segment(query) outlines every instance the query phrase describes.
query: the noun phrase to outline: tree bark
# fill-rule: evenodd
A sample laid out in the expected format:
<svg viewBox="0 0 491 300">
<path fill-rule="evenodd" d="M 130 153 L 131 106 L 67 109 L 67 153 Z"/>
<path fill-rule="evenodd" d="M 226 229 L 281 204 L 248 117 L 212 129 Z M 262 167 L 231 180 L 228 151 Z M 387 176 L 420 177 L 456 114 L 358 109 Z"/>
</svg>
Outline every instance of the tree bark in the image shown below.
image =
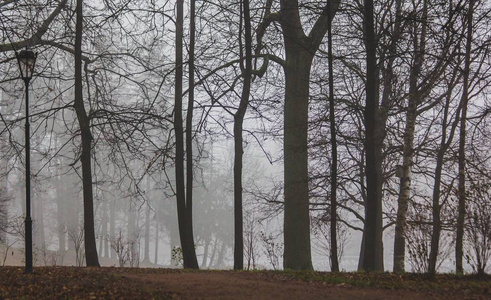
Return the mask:
<svg viewBox="0 0 491 300">
<path fill-rule="evenodd" d="M 377 42 L 375 34 L 374 13 L 373 0 L 364 0 L 364 34 L 366 50 L 366 63 L 367 67 L 366 76 L 365 134 L 366 167 L 367 195 L 366 207 L 365 230 L 366 235 L 365 242 L 363 264 L 364 271 L 383 271 L 382 226 L 382 220 L 381 187 L 382 180 L 381 175 L 381 150 L 382 146 L 381 127 L 381 117 L 379 112 L 378 93 L 378 84 L 379 72 L 376 59 L 376 50 Z"/>
<path fill-rule="evenodd" d="M 312 54 L 307 51 L 300 45 L 291 45 L 295 43 L 284 41 L 290 45 L 287 49 L 286 54 L 287 59 L 285 69 L 286 84 L 285 91 L 284 132 L 284 173 L 285 213 L 284 220 L 284 269 L 307 270 L 312 270 L 310 236 L 309 198 L 308 177 L 308 157 L 307 146 L 308 112 L 309 83 Z"/>
<path fill-rule="evenodd" d="M 149 250 L 150 244 L 150 208 L 149 203 L 146 204 L 145 219 L 145 227 L 144 246 L 145 249 L 143 261 L 149 263 L 150 263 L 150 248 Z"/>
<path fill-rule="evenodd" d="M 210 238 L 206 238 L 205 241 L 204 252 L 200 268 L 206 268 L 207 264 L 208 254 L 209 250 Z"/>
<path fill-rule="evenodd" d="M 109 231 L 109 240 L 116 238 L 116 232 L 115 228 L 116 218 L 116 210 L 115 199 L 111 199 L 110 202 L 110 215 L 109 226 L 110 224 Z M 112 247 L 108 247 L 110 248 L 110 257 L 113 258 L 117 258 L 116 253 Z"/>
<path fill-rule="evenodd" d="M 418 87 L 418 81 L 420 76 L 426 50 L 426 42 L 427 1 L 424 1 L 423 8 L 423 15 L 421 21 L 422 27 L 421 36 L 418 40 L 417 23 L 414 24 L 413 41 L 413 48 L 414 62 L 410 69 L 408 105 L 406 112 L 406 121 L 403 139 L 403 153 L 402 172 L 400 180 L 397 215 L 395 229 L 394 245 L 393 272 L 398 273 L 405 271 L 405 250 L 406 244 L 405 235 L 407 216 L 407 212 L 410 198 L 412 169 L 414 150 L 414 136 L 418 106 L 421 101 L 421 93 Z"/>
<path fill-rule="evenodd" d="M 103 214 L 102 219 L 101 240 L 103 241 L 103 245 L 102 249 L 99 250 L 104 252 L 104 257 L 108 258 L 109 256 L 109 248 L 110 248 L 108 244 L 109 243 L 108 238 L 108 205 L 107 201 L 104 201 L 102 214 Z"/>
<path fill-rule="evenodd" d="M 458 213 L 456 233 L 456 246 L 455 250 L 456 260 L 456 274 L 463 274 L 463 243 L 466 207 L 466 186 L 465 188 L 466 174 L 465 170 L 466 168 L 466 151 L 465 153 L 466 135 L 467 109 L 469 98 L 469 81 L 473 31 L 473 22 L 474 0 L 470 0 L 467 15 L 467 31 L 465 57 L 463 77 L 463 87 L 461 100 L 462 106 L 460 125 L 459 153 L 458 186 Z"/>
<path fill-rule="evenodd" d="M 244 243 L 243 242 L 243 197 L 242 193 L 243 189 L 242 184 L 243 150 L 243 122 L 249 101 L 252 76 L 252 34 L 250 13 L 249 6 L 249 0 L 242 0 L 244 26 L 245 44 L 245 67 L 244 64 L 243 50 L 240 48 L 241 58 L 241 65 L 243 81 L 242 92 L 238 109 L 234 117 L 234 222 L 235 226 L 234 243 L 234 270 L 243 270 Z M 241 35 L 238 39 L 242 40 Z M 241 18 L 242 20 L 242 11 Z"/>
<path fill-rule="evenodd" d="M 157 265 L 158 265 L 158 261 L 159 237 L 159 228 L 160 230 L 159 221 L 159 216 L 158 205 L 157 205 L 155 213 L 155 249 L 154 264 Z"/>
<path fill-rule="evenodd" d="M 297 0 L 284 0 L 280 1 L 281 11 L 280 23 L 282 28 L 286 55 L 286 59 L 284 64 L 285 80 L 284 137 L 284 254 L 283 265 L 285 269 L 312 270 L 310 236 L 309 196 L 308 179 L 308 151 L 307 147 L 308 125 L 308 111 L 310 72 L 313 58 L 318 49 L 321 42 L 327 31 L 328 21 L 333 19 L 339 5 L 339 1 L 331 1 L 329 6 L 325 7 L 322 14 L 317 20 L 308 36 L 303 32 L 299 11 L 299 4 Z"/>
<path fill-rule="evenodd" d="M 82 151 L 80 159 L 82 166 L 83 199 L 84 207 L 84 234 L 86 266 L 100 266 L 99 264 L 96 246 L 94 222 L 93 193 L 91 163 L 92 137 L 90 130 L 90 122 L 84 106 L 83 97 L 82 64 L 82 45 L 83 23 L 83 0 L 77 0 L 76 9 L 75 56 L 75 96 L 74 105 L 81 133 Z"/>
<path fill-rule="evenodd" d="M 178 217 L 178 222 L 183 258 L 183 268 L 199 269 L 196 256 L 192 226 L 192 199 L 186 199 L 185 190 L 184 167 L 184 153 L 182 105 L 183 55 L 183 0 L 177 0 L 176 37 L 176 52 L 175 91 L 174 124 L 176 147 L 175 169 L 176 175 L 176 194 Z"/>
<path fill-rule="evenodd" d="M 331 189 L 330 194 L 330 238 L 331 272 L 339 272 L 338 250 L 337 239 L 337 171 L 338 159 L 337 150 L 336 129 L 334 91 L 333 64 L 332 41 L 332 26 L 331 16 L 328 14 L 328 47 L 329 81 L 329 116 L 330 122 L 331 144 L 331 148 L 332 158 L 330 184 Z M 328 8 L 330 7 L 330 3 L 328 3 Z"/>
<path fill-rule="evenodd" d="M 449 126 L 448 122 L 449 116 L 449 108 L 452 97 L 452 91 L 454 87 L 455 81 L 452 79 L 448 86 L 449 90 L 447 94 L 442 123 L 441 137 L 440 146 L 438 150 L 435 169 L 434 184 L 432 198 L 432 227 L 430 251 L 428 261 L 428 275 L 433 276 L 436 274 L 437 262 L 439 251 L 439 245 L 442 226 L 440 213 L 441 209 L 440 201 L 441 187 L 441 179 L 445 153 L 451 144 L 454 136 L 457 125 L 459 122 L 459 118 L 461 102 L 456 115 L 456 119 L 454 120 L 447 138 L 447 130 Z"/>
</svg>

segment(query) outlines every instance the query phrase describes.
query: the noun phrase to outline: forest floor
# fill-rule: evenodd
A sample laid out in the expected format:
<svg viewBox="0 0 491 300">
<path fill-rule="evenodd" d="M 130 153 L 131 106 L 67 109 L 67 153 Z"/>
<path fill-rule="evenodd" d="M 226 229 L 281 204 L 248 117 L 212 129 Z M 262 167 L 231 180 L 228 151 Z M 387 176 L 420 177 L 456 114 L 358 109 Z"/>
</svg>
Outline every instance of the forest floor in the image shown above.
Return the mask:
<svg viewBox="0 0 491 300">
<path fill-rule="evenodd" d="M 33 273 L 25 275 L 23 267 L 0 267 L 0 299 L 491 299 L 491 277 L 481 278 L 473 276 L 460 276 L 441 274 L 432 279 L 419 274 L 411 274 L 397 275 L 389 273 L 337 273 L 315 272 L 273 271 L 203 271 L 151 268 L 126 268 L 104 267 L 99 268 L 73 267 L 35 267 Z"/>
</svg>

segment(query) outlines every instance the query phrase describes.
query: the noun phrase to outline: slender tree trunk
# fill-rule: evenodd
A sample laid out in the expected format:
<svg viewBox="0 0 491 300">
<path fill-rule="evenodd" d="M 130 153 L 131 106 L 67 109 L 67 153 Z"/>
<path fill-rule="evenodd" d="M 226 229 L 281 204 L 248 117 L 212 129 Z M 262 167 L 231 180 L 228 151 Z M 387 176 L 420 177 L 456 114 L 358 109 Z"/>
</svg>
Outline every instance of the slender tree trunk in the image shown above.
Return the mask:
<svg viewBox="0 0 491 300">
<path fill-rule="evenodd" d="M 418 81 L 420 76 L 426 50 L 427 6 L 427 1 L 424 1 L 423 8 L 423 15 L 420 22 L 422 27 L 421 36 L 418 35 L 418 23 L 413 23 L 413 48 L 414 62 L 411 68 L 409 78 L 409 94 L 405 128 L 403 140 L 403 152 L 402 173 L 400 177 L 400 182 L 394 242 L 394 256 L 393 271 L 399 273 L 405 271 L 405 248 L 406 244 L 405 235 L 408 205 L 410 197 L 413 157 L 414 153 L 414 136 L 417 113 L 417 109 L 421 99 L 421 93 L 418 87 Z"/>
<path fill-rule="evenodd" d="M 58 176 L 56 191 L 57 195 L 57 222 L 58 232 L 59 250 L 59 254 L 62 258 L 66 250 L 66 227 L 65 214 L 67 213 L 66 208 L 63 201 L 66 197 L 65 187 L 62 186 L 63 182 L 60 176 Z"/>
<path fill-rule="evenodd" d="M 44 200 L 40 197 L 33 203 L 35 203 L 34 208 L 35 215 L 34 230 L 35 228 L 34 234 L 35 238 L 34 240 L 34 244 L 36 248 L 42 250 L 45 254 L 46 246 L 45 232 L 44 227 L 45 229 L 44 220 Z"/>
<path fill-rule="evenodd" d="M 404 133 L 402 173 L 400 179 L 397 214 L 395 227 L 394 248 L 394 252 L 393 273 L 400 273 L 405 271 L 405 249 L 406 245 L 405 234 L 407 217 L 407 213 L 410 196 L 411 184 L 414 135 L 416 116 L 416 107 L 414 101 L 410 95 L 406 116 L 406 125 Z"/>
<path fill-rule="evenodd" d="M 337 150 L 336 127 L 334 99 L 334 88 L 333 65 L 332 40 L 332 32 L 331 28 L 332 23 L 329 14 L 328 27 L 328 53 L 329 75 L 329 114 L 330 122 L 331 144 L 331 152 L 332 158 L 330 184 L 331 189 L 330 194 L 330 238 L 331 272 L 339 272 L 338 250 L 337 237 L 337 171 L 338 159 Z M 328 3 L 328 8 L 330 7 L 330 3 Z"/>
<path fill-rule="evenodd" d="M 224 259 L 226 253 L 226 249 L 227 247 L 225 242 L 222 242 L 221 245 L 220 250 L 218 253 L 218 255 L 215 263 L 213 267 L 216 269 L 218 269 L 222 267 Z"/>
<path fill-rule="evenodd" d="M 367 75 L 366 81 L 365 134 L 366 168 L 367 194 L 366 209 L 365 228 L 366 234 L 364 251 L 363 268 L 366 271 L 383 271 L 382 242 L 381 179 L 381 144 L 380 121 L 378 98 L 378 84 L 379 72 L 376 59 L 376 50 L 377 42 L 375 34 L 374 13 L 373 0 L 364 0 L 364 17 Z"/>
<path fill-rule="evenodd" d="M 209 261 L 208 266 L 208 268 L 211 268 L 212 264 L 213 265 L 218 248 L 218 244 L 219 242 L 217 238 L 216 239 L 215 237 L 214 242 L 212 254 Z"/>
<path fill-rule="evenodd" d="M 158 258 L 159 240 L 159 227 L 160 229 L 159 222 L 159 217 L 158 204 L 155 213 L 155 259 L 154 261 L 155 265 L 158 265 Z"/>
<path fill-rule="evenodd" d="M 105 259 L 109 257 L 108 232 L 108 205 L 107 201 L 104 201 L 103 206 L 102 215 L 103 213 L 102 219 L 101 240 L 103 241 L 103 245 L 101 250 L 99 251 L 103 251 Z"/>
<path fill-rule="evenodd" d="M 95 237 L 94 219 L 93 196 L 91 162 L 92 136 L 90 130 L 90 120 L 87 115 L 84 105 L 83 97 L 82 64 L 82 45 L 83 23 L 83 0 L 77 0 L 76 11 L 75 56 L 75 97 L 74 106 L 79 124 L 81 133 L 82 151 L 80 159 L 82 166 L 83 195 L 84 211 L 84 234 L 86 266 L 99 266 Z"/>
<path fill-rule="evenodd" d="M 116 232 L 115 228 L 116 220 L 116 210 L 115 199 L 112 199 L 110 203 L 110 215 L 109 226 L 110 224 L 109 233 L 109 239 L 115 239 L 116 237 Z M 111 246 L 110 248 L 110 256 L 111 258 L 115 258 L 117 257 L 115 252 L 113 248 Z"/>
<path fill-rule="evenodd" d="M 456 118 L 451 126 L 450 133 L 447 135 L 450 104 L 452 99 L 452 89 L 453 91 L 455 81 L 453 79 L 449 84 L 449 90 L 447 94 L 442 123 L 441 137 L 440 146 L 437 153 L 437 157 L 435 169 L 434 183 L 432 199 L 432 227 L 430 251 L 428 261 L 428 272 L 430 276 L 434 276 L 436 274 L 437 260 L 439 253 L 439 247 L 441 231 L 442 227 L 440 214 L 441 208 L 440 202 L 442 170 L 443 166 L 445 153 L 451 144 L 454 136 L 455 130 L 459 121 L 459 117 L 461 106 L 461 102 L 456 114 Z"/>
<path fill-rule="evenodd" d="M 208 254 L 209 250 L 210 238 L 206 238 L 205 241 L 204 252 L 203 257 L 200 268 L 206 268 L 207 264 Z"/>
<path fill-rule="evenodd" d="M 149 263 L 150 263 L 150 248 L 149 250 L 150 244 L 150 207 L 148 202 L 146 206 L 145 217 L 145 227 L 144 246 L 145 250 L 144 255 L 144 257 L 143 261 Z"/>
<path fill-rule="evenodd" d="M 185 190 L 184 167 L 184 143 L 183 138 L 182 99 L 183 62 L 183 0 L 177 0 L 176 38 L 176 50 L 175 93 L 174 122 L 176 145 L 176 160 L 175 164 L 176 180 L 176 191 L 179 231 L 183 256 L 183 264 L 184 268 L 199 269 L 196 256 L 192 226 L 192 199 L 186 199 Z"/>
<path fill-rule="evenodd" d="M 243 150 L 243 122 L 249 101 L 252 76 L 252 34 L 250 13 L 249 6 L 249 0 L 242 0 L 244 26 L 245 44 L 245 67 L 243 64 L 243 52 L 242 48 L 240 49 L 241 57 L 241 63 L 242 75 L 244 79 L 239 107 L 234 117 L 234 144 L 235 148 L 234 155 L 234 219 L 235 223 L 234 262 L 234 270 L 243 270 L 244 243 L 243 242 L 243 202 L 242 191 L 243 193 L 242 180 Z M 242 40 L 241 35 L 238 39 Z M 242 20 L 242 11 L 241 18 Z"/>
<path fill-rule="evenodd" d="M 189 240 L 194 250 L 192 206 L 193 200 L 193 133 L 192 128 L 193 124 L 194 92 L 194 79 L 195 67 L 194 63 L 195 59 L 194 55 L 195 41 L 195 0 L 190 0 L 190 31 L 189 54 L 189 73 L 188 71 L 189 79 L 188 104 L 186 123 L 186 207 L 185 211 L 186 215 L 186 229 Z M 195 268 L 198 268 L 197 261 Z"/>
<path fill-rule="evenodd" d="M 466 168 L 466 155 L 465 150 L 466 134 L 467 109 L 469 98 L 469 81 L 473 31 L 473 13 L 475 0 L 470 0 L 467 15 L 467 33 L 463 80 L 463 87 L 461 100 L 462 106 L 460 125 L 459 153 L 458 192 L 459 203 L 458 206 L 458 213 L 456 233 L 456 247 L 455 251 L 456 259 L 456 274 L 463 274 L 463 242 L 466 207 L 466 186 L 465 188 L 466 174 L 465 170 Z"/>
<path fill-rule="evenodd" d="M 135 231 L 136 225 L 135 227 L 136 217 L 135 205 L 131 200 L 129 203 L 129 208 L 127 212 L 127 236 L 126 238 L 128 242 L 133 241 L 136 237 L 136 229 Z"/>
</svg>

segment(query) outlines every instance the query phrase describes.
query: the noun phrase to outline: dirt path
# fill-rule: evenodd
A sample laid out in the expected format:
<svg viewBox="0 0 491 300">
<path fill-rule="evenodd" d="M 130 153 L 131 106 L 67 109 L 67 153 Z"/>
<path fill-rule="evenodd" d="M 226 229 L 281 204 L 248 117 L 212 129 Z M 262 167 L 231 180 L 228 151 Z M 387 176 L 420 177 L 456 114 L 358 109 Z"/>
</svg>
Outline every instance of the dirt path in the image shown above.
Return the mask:
<svg viewBox="0 0 491 300">
<path fill-rule="evenodd" d="M 140 281 L 145 285 L 158 285 L 166 291 L 170 292 L 175 299 L 443 299 L 441 296 L 400 290 L 389 290 L 366 288 L 357 288 L 346 285 L 329 285 L 321 283 L 274 279 L 253 273 L 232 272 L 199 272 L 160 274 L 136 274 L 126 273 L 120 274 L 127 278 Z M 444 299 L 450 299 L 454 298 L 445 296 Z"/>
</svg>

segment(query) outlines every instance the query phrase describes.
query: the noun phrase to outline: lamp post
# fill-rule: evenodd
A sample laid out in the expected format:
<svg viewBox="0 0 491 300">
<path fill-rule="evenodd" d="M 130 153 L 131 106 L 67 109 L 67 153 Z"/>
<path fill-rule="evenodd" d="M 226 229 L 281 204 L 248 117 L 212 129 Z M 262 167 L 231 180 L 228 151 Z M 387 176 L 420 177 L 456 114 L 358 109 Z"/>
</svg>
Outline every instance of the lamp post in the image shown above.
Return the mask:
<svg viewBox="0 0 491 300">
<path fill-rule="evenodd" d="M 25 163 L 26 167 L 26 206 L 25 229 L 25 273 L 32 273 L 33 266 L 32 243 L 32 230 L 31 207 L 31 188 L 30 181 L 31 177 L 30 170 L 30 135 L 29 112 L 29 84 L 32 77 L 37 56 L 37 54 L 29 50 L 23 50 L 18 53 L 16 51 L 16 56 L 19 66 L 21 74 L 21 78 L 24 80 L 25 86 L 25 108 L 26 112 L 25 131 L 25 155 L 26 159 Z"/>
</svg>

